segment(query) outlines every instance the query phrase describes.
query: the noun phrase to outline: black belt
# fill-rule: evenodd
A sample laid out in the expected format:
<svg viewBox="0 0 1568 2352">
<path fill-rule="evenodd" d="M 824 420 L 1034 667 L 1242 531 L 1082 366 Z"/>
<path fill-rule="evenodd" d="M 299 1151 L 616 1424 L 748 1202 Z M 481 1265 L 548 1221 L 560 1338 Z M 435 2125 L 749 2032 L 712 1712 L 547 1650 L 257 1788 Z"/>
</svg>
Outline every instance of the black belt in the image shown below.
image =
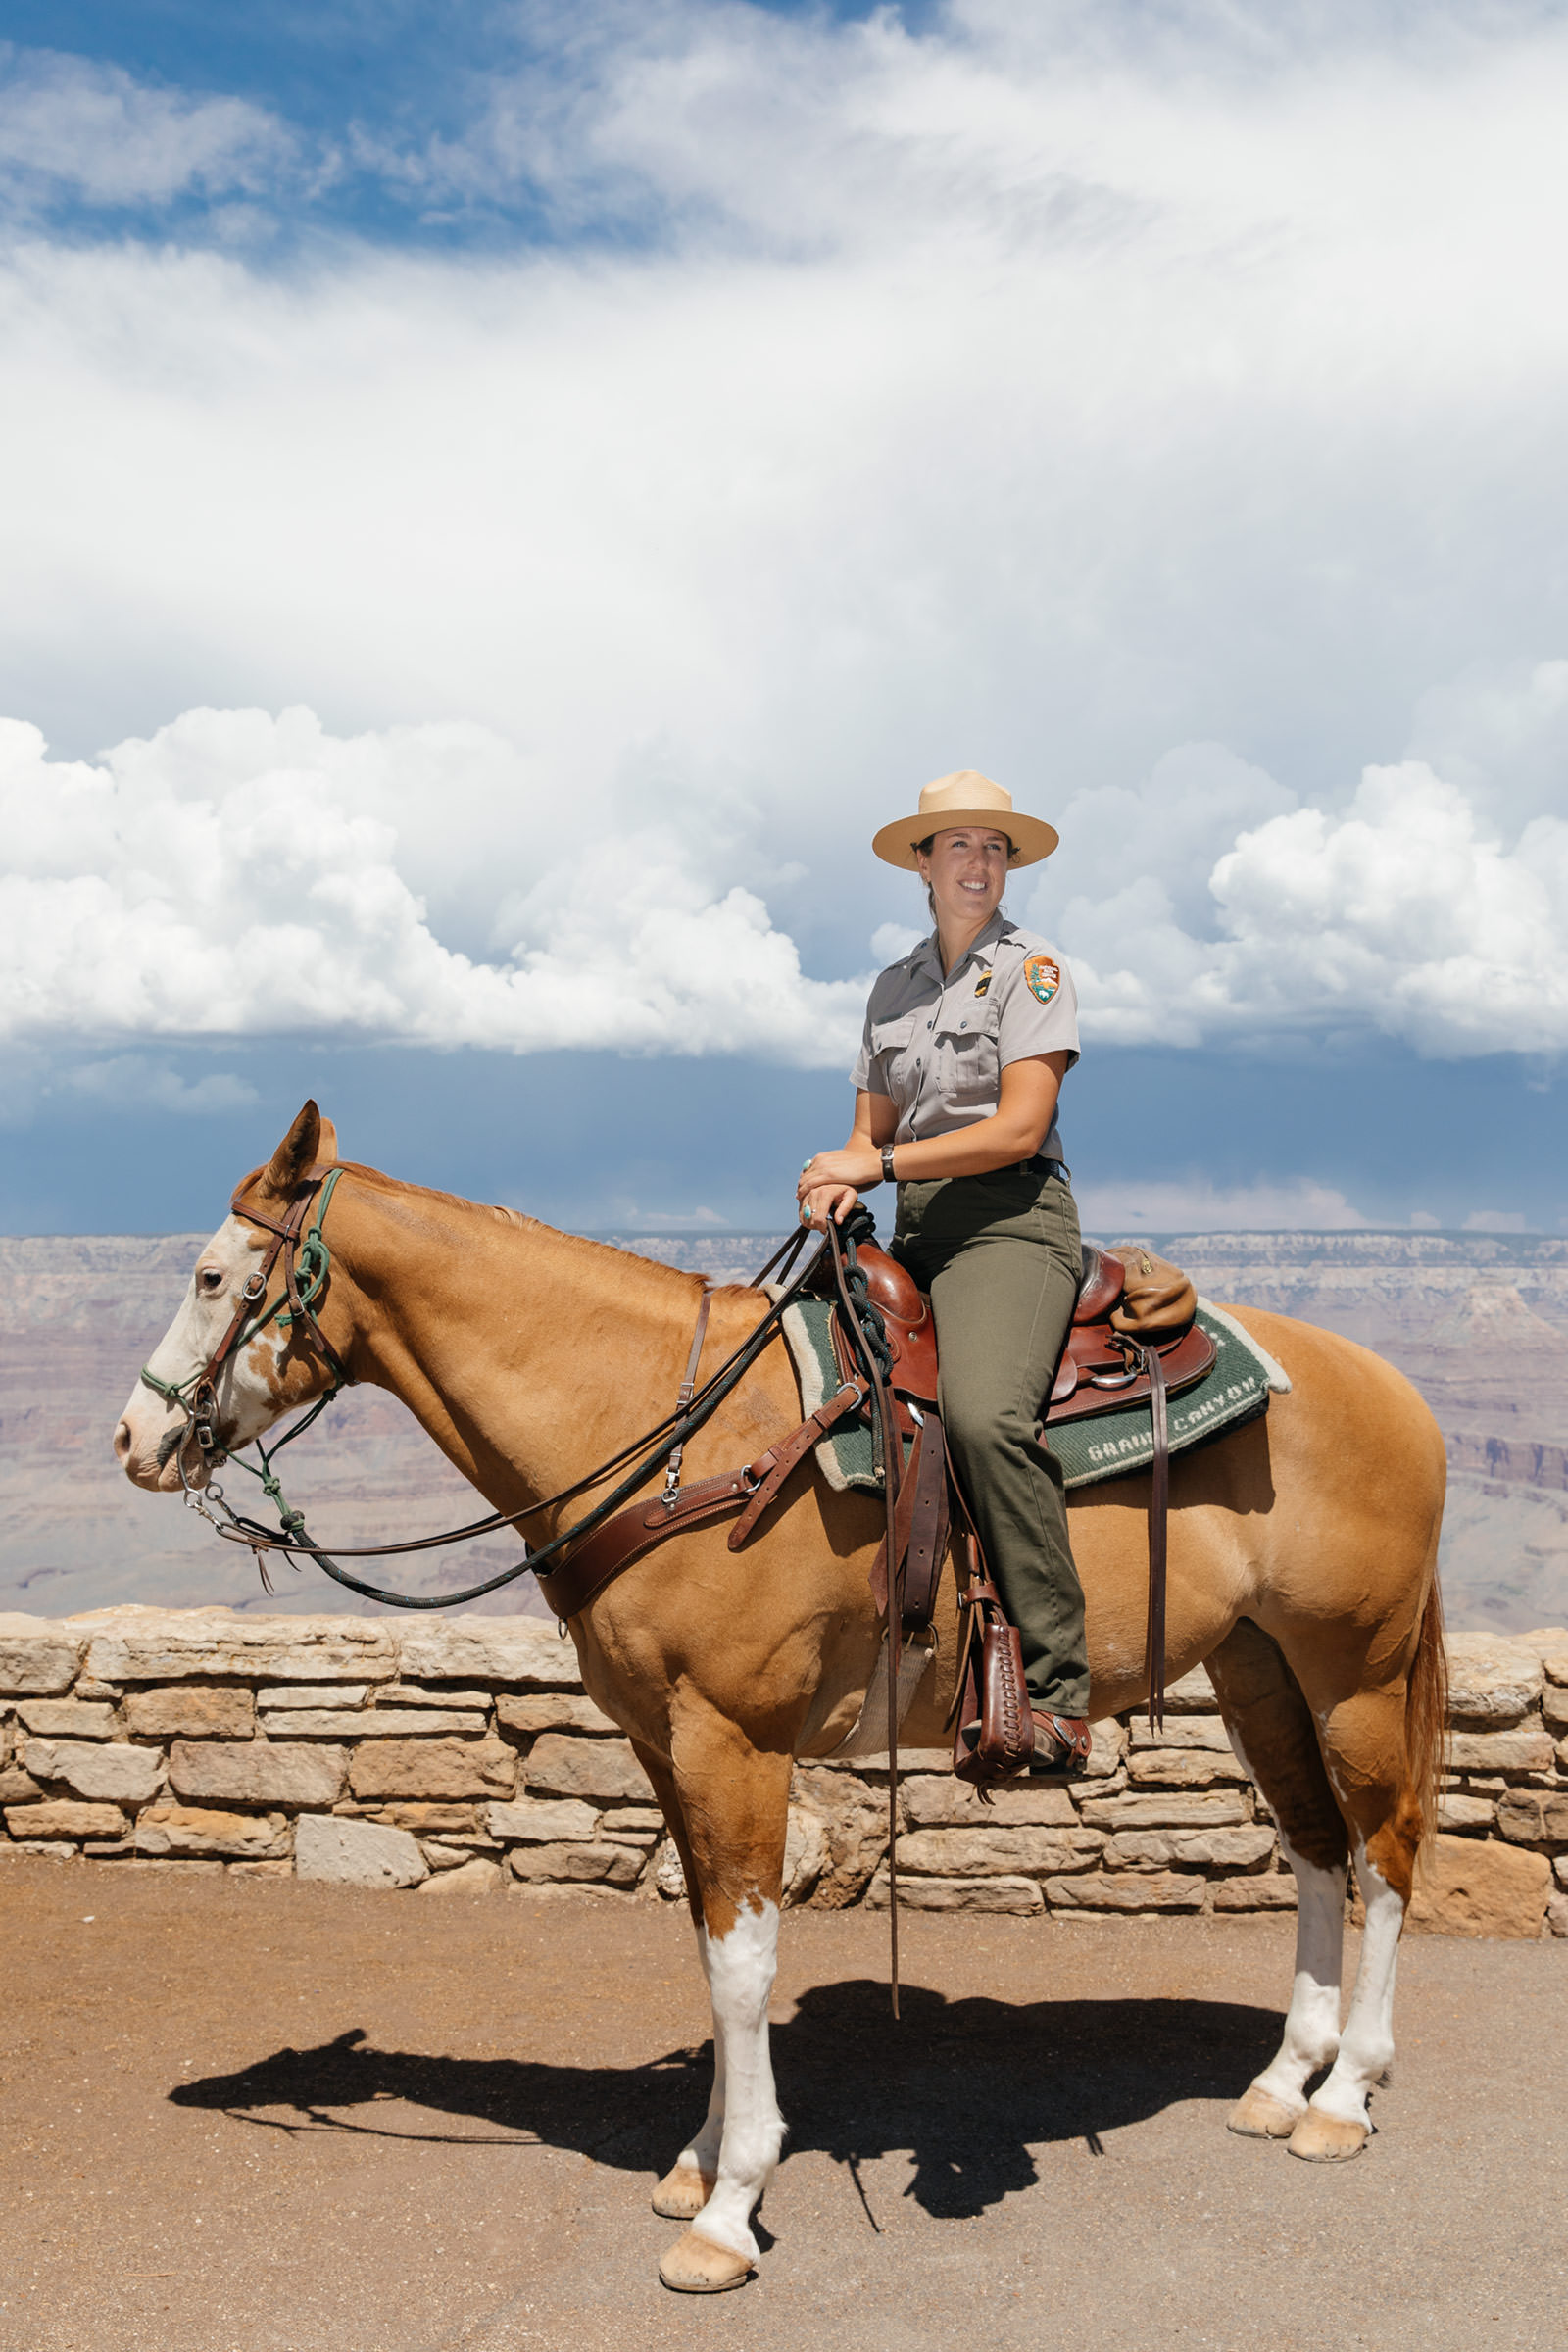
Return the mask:
<svg viewBox="0 0 1568 2352">
<path fill-rule="evenodd" d="M 1035 1174 L 1049 1178 L 1056 1178 L 1070 1183 L 1070 1171 L 1065 1162 L 1037 1152 L 1030 1158 L 1007 1164 L 987 1172 L 998 1174 Z M 933 1181 L 917 1179 L 913 1181 Z"/>
</svg>

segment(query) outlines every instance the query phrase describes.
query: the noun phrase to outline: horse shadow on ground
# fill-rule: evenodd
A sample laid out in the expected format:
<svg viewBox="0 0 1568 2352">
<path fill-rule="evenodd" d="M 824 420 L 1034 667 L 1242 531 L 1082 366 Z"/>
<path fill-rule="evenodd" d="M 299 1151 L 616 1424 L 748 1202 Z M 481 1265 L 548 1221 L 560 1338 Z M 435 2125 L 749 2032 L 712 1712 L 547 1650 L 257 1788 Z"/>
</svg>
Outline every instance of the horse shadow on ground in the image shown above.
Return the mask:
<svg viewBox="0 0 1568 2352">
<path fill-rule="evenodd" d="M 848 2168 L 864 2202 L 859 2165 L 892 2152 L 910 2151 L 914 2169 L 907 2192 L 934 2218 L 968 2219 L 1037 2180 L 1034 2147 L 1075 2138 L 1099 2156 L 1105 2136 L 1190 2100 L 1234 2100 L 1274 2052 L 1282 2026 L 1279 2012 L 1243 2004 L 1183 1998 L 1012 2003 L 989 1993 L 953 1998 L 925 1985 L 904 1985 L 902 2026 L 890 2023 L 886 1984 L 855 1979 L 807 1990 L 790 2021 L 773 2026 L 772 2044 L 780 2099 L 789 2127 L 784 2155 L 818 2150 Z M 170 2092 L 172 2102 L 289 2132 L 324 2131 L 469 2146 L 540 2145 L 581 2153 L 629 2172 L 661 2176 L 706 2109 L 711 2045 L 674 2049 L 625 2067 L 520 2059 L 466 2058 L 369 2048 L 357 2028 L 315 2049 L 281 2049 L 233 2074 L 186 2082 Z"/>
</svg>

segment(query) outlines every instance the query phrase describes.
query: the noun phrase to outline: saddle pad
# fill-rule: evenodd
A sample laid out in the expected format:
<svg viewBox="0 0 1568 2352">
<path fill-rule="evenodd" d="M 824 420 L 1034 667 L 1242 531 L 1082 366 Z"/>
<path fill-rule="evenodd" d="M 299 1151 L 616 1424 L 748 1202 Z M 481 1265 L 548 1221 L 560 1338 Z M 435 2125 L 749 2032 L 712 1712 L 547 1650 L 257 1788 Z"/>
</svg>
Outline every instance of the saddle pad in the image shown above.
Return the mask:
<svg viewBox="0 0 1568 2352">
<path fill-rule="evenodd" d="M 1270 1393 L 1288 1394 L 1291 1384 L 1282 1367 L 1224 1310 L 1200 1298 L 1197 1320 L 1215 1345 L 1215 1365 L 1200 1383 L 1167 1400 L 1168 1446 L 1172 1455 L 1265 1412 Z M 1048 1426 L 1047 1443 L 1061 1464 L 1068 1491 L 1149 1467 L 1153 1457 L 1152 1419 L 1147 1403 Z"/>
<path fill-rule="evenodd" d="M 830 1334 L 835 1307 L 831 1300 L 805 1297 L 786 1308 L 779 1321 L 794 1361 L 801 1392 L 803 1414 L 808 1415 L 842 1387 Z M 853 1419 L 847 1428 L 842 1425 L 814 1447 L 815 1459 L 829 1488 L 840 1493 L 853 1488 L 880 1494 L 882 1487 L 881 1467 L 869 1423 Z M 765 1295 L 776 1300 L 780 1286 L 763 1285 Z"/>
<path fill-rule="evenodd" d="M 1215 1345 L 1216 1360 L 1209 1375 L 1167 1404 L 1169 1446 L 1172 1455 L 1266 1410 L 1269 1393 L 1288 1393 L 1291 1384 L 1280 1365 L 1225 1311 L 1200 1298 L 1198 1320 Z M 1148 1406 L 1118 1408 L 1050 1427 L 1047 1441 L 1063 1467 L 1065 1486 L 1070 1490 L 1147 1468 L 1152 1459 L 1152 1432 Z M 830 1332 L 832 1301 L 806 1298 L 786 1307 L 780 1323 L 796 1366 L 804 1412 L 809 1414 L 841 1386 Z M 814 1448 L 818 1465 L 830 1489 L 879 1492 L 881 1483 L 869 1428 L 858 1422 L 834 1431 Z"/>
</svg>

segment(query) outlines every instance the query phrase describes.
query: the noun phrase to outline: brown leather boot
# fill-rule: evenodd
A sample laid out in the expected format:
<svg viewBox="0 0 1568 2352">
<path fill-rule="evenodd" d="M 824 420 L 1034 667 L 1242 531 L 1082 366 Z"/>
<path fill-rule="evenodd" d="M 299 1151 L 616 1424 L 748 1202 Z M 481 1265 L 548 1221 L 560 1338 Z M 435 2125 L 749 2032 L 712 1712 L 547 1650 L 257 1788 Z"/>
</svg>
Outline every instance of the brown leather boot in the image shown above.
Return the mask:
<svg viewBox="0 0 1568 2352">
<path fill-rule="evenodd" d="M 1035 1735 L 1033 1760 L 1028 1769 L 1028 1777 L 1067 1780 L 1083 1777 L 1087 1770 L 1091 1748 L 1091 1735 L 1088 1720 L 1032 1711 Z"/>
</svg>

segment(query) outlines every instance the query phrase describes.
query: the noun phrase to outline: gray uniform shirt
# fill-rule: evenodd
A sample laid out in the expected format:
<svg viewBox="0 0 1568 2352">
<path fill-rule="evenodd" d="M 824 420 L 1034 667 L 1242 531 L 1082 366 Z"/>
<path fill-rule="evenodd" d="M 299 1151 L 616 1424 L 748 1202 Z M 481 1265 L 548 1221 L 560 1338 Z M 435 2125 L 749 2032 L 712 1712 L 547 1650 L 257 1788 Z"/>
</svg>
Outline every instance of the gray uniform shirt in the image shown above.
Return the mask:
<svg viewBox="0 0 1568 2352">
<path fill-rule="evenodd" d="M 999 1108 L 1001 1069 L 1014 1061 L 1060 1050 L 1079 1059 L 1076 995 L 1069 969 L 1051 944 L 998 914 L 990 920 L 949 977 L 944 977 L 935 934 L 879 975 L 871 990 L 861 1048 L 852 1076 L 855 1087 L 891 1098 L 900 1113 L 895 1142 L 929 1139 L 983 1120 Z M 1049 1157 L 1063 1157 L 1059 1126 L 1055 1121 L 1040 1149 Z"/>
</svg>

